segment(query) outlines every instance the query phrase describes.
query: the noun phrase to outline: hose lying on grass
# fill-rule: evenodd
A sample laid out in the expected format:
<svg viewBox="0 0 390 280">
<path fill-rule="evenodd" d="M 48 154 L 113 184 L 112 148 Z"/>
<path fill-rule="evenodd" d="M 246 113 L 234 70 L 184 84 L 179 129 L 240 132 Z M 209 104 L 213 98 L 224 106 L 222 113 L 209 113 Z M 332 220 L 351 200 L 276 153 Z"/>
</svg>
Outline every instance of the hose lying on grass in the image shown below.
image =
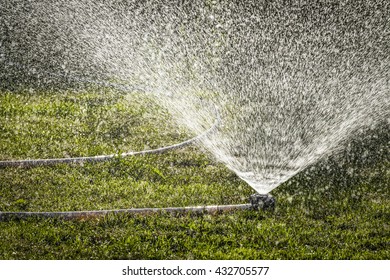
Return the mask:
<svg viewBox="0 0 390 280">
<path fill-rule="evenodd" d="M 213 212 L 228 211 L 238 209 L 250 209 L 254 206 L 250 204 L 240 204 L 236 205 L 223 205 L 205 206 L 183 207 L 153 208 L 137 208 L 110 210 L 78 211 L 52 212 L 0 212 L 0 221 L 15 218 L 41 217 L 50 218 L 59 217 L 67 219 L 79 219 L 96 217 L 108 214 L 116 214 L 120 213 L 135 214 L 162 213 L 166 212 L 171 213 L 202 212 Z M 220 117 L 217 107 L 215 107 L 215 111 L 216 117 L 215 121 L 211 127 L 202 133 L 195 137 L 180 143 L 160 148 L 135 152 L 130 152 L 119 154 L 104 155 L 87 157 L 63 158 L 41 159 L 22 160 L 4 161 L 0 161 L 0 167 L 7 167 L 11 166 L 16 167 L 24 167 L 42 165 L 52 165 L 62 163 L 98 162 L 112 159 L 118 157 L 124 157 L 140 155 L 153 154 L 162 153 L 168 151 L 185 147 L 198 141 L 215 131 L 220 121 Z"/>
<path fill-rule="evenodd" d="M 274 210 L 275 206 L 275 200 L 273 196 L 268 194 L 254 194 L 250 196 L 250 204 L 222 205 L 201 206 L 179 207 L 157 208 L 133 208 L 127 209 L 105 210 L 80 211 L 46 212 L 0 212 L 0 221 L 6 221 L 14 218 L 21 219 L 25 219 L 30 217 L 74 219 L 84 219 L 98 217 L 110 214 L 141 214 L 166 213 L 189 213 L 187 212 L 196 213 L 216 213 L 224 211 L 243 210 L 266 210 L 264 211 Z"/>
<path fill-rule="evenodd" d="M 197 212 L 212 212 L 227 211 L 237 209 L 248 209 L 252 207 L 251 204 L 241 204 L 237 205 L 224 205 L 206 206 L 184 207 L 154 208 L 137 208 L 113 210 L 76 211 L 56 212 L 0 212 L 0 221 L 12 218 L 44 217 L 49 218 L 59 217 L 69 219 L 73 218 L 78 219 L 100 216 L 108 214 L 127 213 L 138 213 L 142 214 L 153 213 L 161 213 L 165 212 L 174 213 Z M 198 141 L 212 133 L 216 130 L 220 122 L 220 117 L 218 109 L 215 105 L 214 107 L 215 113 L 215 120 L 211 127 L 202 133 L 188 140 L 175 144 L 155 149 L 133 152 L 128 152 L 120 154 L 115 154 L 83 157 L 63 158 L 37 159 L 14 160 L 0 161 L 0 167 L 25 167 L 45 165 L 51 165 L 63 163 L 68 163 L 95 162 L 110 160 L 119 157 L 124 157 L 140 155 L 155 154 L 161 153 L 185 147 Z M 123 91 L 126 88 L 116 87 Z"/>
<path fill-rule="evenodd" d="M 53 218 L 76 219 L 83 219 L 96 217 L 103 216 L 109 214 L 141 214 L 164 213 L 185 213 L 189 212 L 196 213 L 201 213 L 206 212 L 210 213 L 216 212 L 236 210 L 243 209 L 251 209 L 254 207 L 250 204 L 239 204 L 235 205 L 220 205 L 204 206 L 182 207 L 154 208 L 132 208 L 128 209 L 106 210 L 82 211 L 49 212 L 0 212 L 0 221 L 8 220 L 13 218 L 24 219 L 30 217 Z"/>
<path fill-rule="evenodd" d="M 182 148 L 194 143 L 198 141 L 207 136 L 215 131 L 220 123 L 220 116 L 218 108 L 214 105 L 213 107 L 215 115 L 215 120 L 211 127 L 202 133 L 194 137 L 183 142 L 159 148 L 147 150 L 132 152 L 127 152 L 119 154 L 102 155 L 81 157 L 63 158 L 37 159 L 14 160 L 0 161 L 0 167 L 14 166 L 15 167 L 26 167 L 42 165 L 52 165 L 64 163 L 98 162 L 105 161 L 120 157 L 126 157 L 139 155 L 156 154 Z M 98 82 L 94 82 L 97 84 L 101 84 L 105 86 L 112 87 L 122 91 L 128 90 L 127 86 L 112 83 L 104 82 L 106 83 Z"/>
<path fill-rule="evenodd" d="M 19 167 L 25 167 L 43 165 L 51 165 L 63 163 L 71 163 L 92 162 L 96 162 L 105 161 L 120 157 L 124 157 L 140 155 L 155 154 L 161 153 L 185 147 L 198 141 L 215 131 L 219 123 L 219 113 L 216 107 L 216 120 L 212 126 L 207 130 L 197 136 L 183 142 L 159 148 L 155 149 L 146 150 L 133 152 L 129 152 L 118 154 L 103 155 L 84 157 L 62 158 L 40 159 L 13 160 L 4 161 L 0 161 L 0 167 L 6 167 L 10 166 Z"/>
</svg>

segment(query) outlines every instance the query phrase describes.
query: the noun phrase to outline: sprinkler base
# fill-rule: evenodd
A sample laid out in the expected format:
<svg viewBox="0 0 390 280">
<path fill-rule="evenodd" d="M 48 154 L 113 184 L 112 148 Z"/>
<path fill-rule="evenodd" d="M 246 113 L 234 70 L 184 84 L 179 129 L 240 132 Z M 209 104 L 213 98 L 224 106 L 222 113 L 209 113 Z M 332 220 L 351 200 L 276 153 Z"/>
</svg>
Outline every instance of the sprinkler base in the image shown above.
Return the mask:
<svg viewBox="0 0 390 280">
<path fill-rule="evenodd" d="M 259 194 L 257 193 L 250 196 L 250 200 L 251 208 L 255 210 L 274 210 L 276 202 L 275 198 L 272 195 L 268 194 Z"/>
</svg>

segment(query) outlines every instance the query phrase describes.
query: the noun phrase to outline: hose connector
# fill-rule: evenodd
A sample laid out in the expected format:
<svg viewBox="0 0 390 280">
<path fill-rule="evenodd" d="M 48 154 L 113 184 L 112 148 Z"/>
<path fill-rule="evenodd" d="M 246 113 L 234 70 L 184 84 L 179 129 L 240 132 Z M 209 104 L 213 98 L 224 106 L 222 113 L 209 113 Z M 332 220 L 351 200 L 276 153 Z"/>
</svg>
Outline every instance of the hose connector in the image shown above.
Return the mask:
<svg viewBox="0 0 390 280">
<path fill-rule="evenodd" d="M 268 194 L 259 194 L 257 193 L 250 196 L 250 200 L 251 208 L 254 210 L 268 210 L 273 211 L 275 208 L 276 201 L 274 197 L 272 195 Z"/>
</svg>

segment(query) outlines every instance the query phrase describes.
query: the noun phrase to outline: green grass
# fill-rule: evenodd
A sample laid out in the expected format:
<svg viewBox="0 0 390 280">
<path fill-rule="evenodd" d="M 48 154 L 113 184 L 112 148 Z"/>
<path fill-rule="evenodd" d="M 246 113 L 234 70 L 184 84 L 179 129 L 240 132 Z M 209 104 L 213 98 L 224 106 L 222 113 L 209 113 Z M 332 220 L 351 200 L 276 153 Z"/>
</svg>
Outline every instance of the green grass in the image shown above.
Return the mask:
<svg viewBox="0 0 390 280">
<path fill-rule="evenodd" d="M 368 165 L 336 164 L 331 159 L 310 168 L 276 189 L 273 194 L 277 199 L 277 206 L 274 212 L 239 211 L 211 214 L 189 214 L 109 215 L 95 219 L 73 220 L 31 218 L 24 220 L 16 219 L 0 222 L 0 259 L 390 259 L 390 199 L 389 186 L 390 178 L 388 157 L 384 157 Z M 23 168 L 9 167 L 0 169 L 0 211 L 58 211 L 107 209 L 141 207 L 160 207 L 244 203 L 253 191 L 240 179 L 197 147 L 188 148 L 158 155 L 114 159 L 110 162 Z M 140 94 L 126 95 L 108 91 L 90 91 L 83 92 L 27 93 L 0 93 L 0 160 L 30 158 L 96 155 L 164 146 L 186 139 L 190 136 L 183 128 L 177 129 L 169 115 L 148 97 Z"/>
</svg>

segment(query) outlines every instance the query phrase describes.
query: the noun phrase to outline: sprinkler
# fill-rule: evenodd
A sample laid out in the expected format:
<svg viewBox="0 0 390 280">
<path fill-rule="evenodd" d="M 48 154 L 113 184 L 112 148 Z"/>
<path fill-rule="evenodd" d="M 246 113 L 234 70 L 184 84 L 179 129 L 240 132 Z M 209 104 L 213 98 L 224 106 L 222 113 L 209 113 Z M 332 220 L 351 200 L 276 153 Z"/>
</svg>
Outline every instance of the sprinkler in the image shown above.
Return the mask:
<svg viewBox="0 0 390 280">
<path fill-rule="evenodd" d="M 257 193 L 250 196 L 250 200 L 251 208 L 255 210 L 274 210 L 276 202 L 275 198 L 272 195 L 268 194 L 259 194 Z"/>
</svg>

